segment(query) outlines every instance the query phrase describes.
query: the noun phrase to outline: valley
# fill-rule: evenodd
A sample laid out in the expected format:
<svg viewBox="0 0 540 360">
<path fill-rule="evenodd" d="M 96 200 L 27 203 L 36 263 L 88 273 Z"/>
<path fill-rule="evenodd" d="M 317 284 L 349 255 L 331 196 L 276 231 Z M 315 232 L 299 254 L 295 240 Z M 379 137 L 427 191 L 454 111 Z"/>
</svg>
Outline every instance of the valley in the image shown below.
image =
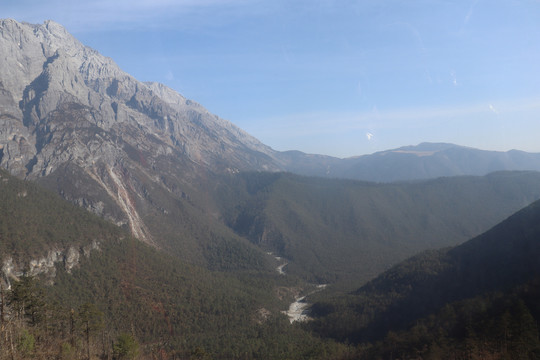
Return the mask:
<svg viewBox="0 0 540 360">
<path fill-rule="evenodd" d="M 424 356 L 443 359 L 470 353 L 497 358 L 531 358 L 540 353 L 538 339 L 538 267 L 540 179 L 540 154 L 519 151 L 493 152 L 444 143 L 424 143 L 346 159 L 273 149 L 165 85 L 139 81 L 119 68 L 113 60 L 86 46 L 52 20 L 36 25 L 5 19 L 0 26 L 0 82 L 0 207 L 1 317 L 0 359 L 136 358 L 143 359 L 362 359 Z M 132 344 L 129 358 L 117 344 Z"/>
<path fill-rule="evenodd" d="M 458 356 L 472 356 L 515 357 L 534 358 L 539 351 L 538 328 L 534 323 L 539 315 L 537 303 L 539 287 L 539 270 L 538 265 L 540 205 L 538 201 L 513 215 L 488 231 L 456 247 L 421 253 L 397 265 L 345 297 L 323 300 L 312 307 L 318 319 L 308 325 L 324 336 L 339 336 L 340 340 L 353 343 L 370 343 L 374 345 L 359 351 L 358 357 L 398 356 L 406 358 L 416 356 L 448 359 Z M 511 328 L 512 336 L 504 335 Z"/>
<path fill-rule="evenodd" d="M 381 184 L 334 179 L 312 178 L 283 173 L 245 173 L 225 179 L 230 182 L 217 190 L 216 197 L 221 203 L 224 222 L 238 234 L 248 239 L 254 244 L 287 260 L 286 273 L 298 276 L 312 283 L 331 283 L 343 289 L 353 290 L 392 265 L 420 251 L 456 245 L 481 233 L 540 196 L 538 185 L 540 178 L 536 172 L 501 172 L 482 177 L 465 177 L 443 178 L 421 182 Z"/>
</svg>

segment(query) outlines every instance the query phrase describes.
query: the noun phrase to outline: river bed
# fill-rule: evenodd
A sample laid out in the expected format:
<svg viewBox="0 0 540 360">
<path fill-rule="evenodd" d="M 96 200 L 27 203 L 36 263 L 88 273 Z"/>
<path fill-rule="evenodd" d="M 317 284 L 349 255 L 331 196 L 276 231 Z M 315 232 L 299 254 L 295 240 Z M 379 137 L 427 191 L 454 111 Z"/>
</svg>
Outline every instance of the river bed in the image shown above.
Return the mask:
<svg viewBox="0 0 540 360">
<path fill-rule="evenodd" d="M 297 297 L 293 303 L 291 303 L 288 310 L 284 312 L 289 318 L 291 324 L 297 321 L 302 322 L 312 320 L 308 313 L 307 309 L 310 304 L 306 302 L 306 296 L 311 295 L 326 288 L 327 284 L 319 284 L 316 289 L 305 296 Z"/>
<path fill-rule="evenodd" d="M 283 311 L 283 313 L 287 315 L 291 324 L 297 321 L 302 322 L 310 320 L 307 309 L 310 304 L 306 302 L 306 297 L 324 289 L 328 284 L 321 284 L 316 286 L 316 289 L 312 291 L 307 295 L 301 296 L 296 297 L 294 302 L 290 304 L 288 311 Z M 274 255 L 270 251 L 267 254 L 274 257 L 278 262 L 282 262 L 275 270 L 281 275 L 286 275 L 286 273 L 283 268 L 288 265 L 288 262 L 283 262 L 283 258 Z"/>
</svg>

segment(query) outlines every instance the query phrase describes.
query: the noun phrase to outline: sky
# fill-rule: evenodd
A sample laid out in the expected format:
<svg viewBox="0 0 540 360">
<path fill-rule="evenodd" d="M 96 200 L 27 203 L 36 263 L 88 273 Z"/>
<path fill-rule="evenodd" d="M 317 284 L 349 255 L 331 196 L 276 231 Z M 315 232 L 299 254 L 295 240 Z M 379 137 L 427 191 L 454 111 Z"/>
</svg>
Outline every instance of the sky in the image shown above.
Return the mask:
<svg viewBox="0 0 540 360">
<path fill-rule="evenodd" d="M 276 150 L 292 150 L 343 157 L 359 155 L 425 142 L 447 142 L 483 149 L 504 151 L 512 149 L 540 152 L 540 0 L 145 0 L 1 0 L 0 17 L 35 23 L 51 19 L 63 25 L 82 42 L 114 60 L 121 68 L 139 80 L 161 82 L 202 105 L 215 114 L 230 121 Z"/>
</svg>

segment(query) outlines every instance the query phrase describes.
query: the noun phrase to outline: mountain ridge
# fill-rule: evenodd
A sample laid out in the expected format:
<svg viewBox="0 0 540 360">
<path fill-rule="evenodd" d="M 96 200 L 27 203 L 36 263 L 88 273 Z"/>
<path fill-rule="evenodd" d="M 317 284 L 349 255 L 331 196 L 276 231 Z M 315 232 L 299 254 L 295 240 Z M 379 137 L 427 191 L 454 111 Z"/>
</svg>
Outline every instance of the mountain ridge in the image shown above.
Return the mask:
<svg viewBox="0 0 540 360">
<path fill-rule="evenodd" d="M 379 182 L 391 182 L 425 180 L 440 177 L 467 175 L 476 175 L 480 176 L 497 171 L 529 170 L 540 171 L 540 153 L 528 153 L 520 150 L 498 151 L 491 151 L 447 143 L 438 143 L 424 142 L 417 145 L 411 145 L 380 151 L 370 154 L 339 159 L 325 157 L 319 161 L 326 165 L 322 167 L 298 167 L 292 171 L 303 175 L 342 178 Z M 306 156 L 300 162 L 309 164 L 310 158 Z M 298 153 L 295 158 L 301 158 Z"/>
<path fill-rule="evenodd" d="M 3 149 L 1 165 L 20 177 L 37 178 L 44 172 L 48 174 L 62 162 L 43 152 L 50 132 L 36 129 L 49 113 L 63 104 L 74 102 L 92 110 L 85 118 L 102 130 L 129 133 L 128 129 L 134 126 L 156 138 L 159 143 L 153 150 L 165 155 L 175 152 L 191 161 L 218 171 L 260 170 L 265 171 L 290 171 L 304 175 L 343 178 L 382 182 L 414 180 L 457 175 L 484 175 L 491 171 L 510 170 L 540 170 L 539 154 L 491 152 L 455 145 L 439 143 L 447 148 L 428 155 L 459 149 L 475 152 L 479 162 L 464 167 L 455 163 L 463 160 L 456 154 L 441 165 L 435 165 L 445 160 L 438 157 L 429 162 L 427 158 L 412 161 L 407 155 L 421 151 L 428 143 L 382 151 L 372 154 L 341 159 L 323 155 L 307 154 L 296 151 L 281 152 L 273 150 L 230 122 L 211 114 L 200 105 L 162 84 L 138 81 L 120 69 L 114 61 L 83 45 L 59 24 L 49 20 L 39 26 L 9 19 L 1 20 L 2 52 L 8 54 L 0 66 L 0 107 L 4 131 L 0 132 L 0 143 Z M 112 152 L 111 146 L 105 151 L 84 151 L 80 147 L 71 157 L 99 157 Z M 381 165 L 374 164 L 381 160 L 380 155 L 393 155 Z M 390 166 L 397 175 L 392 175 L 383 169 Z M 499 162 L 496 166 L 487 167 L 486 163 Z M 24 126 L 20 125 L 15 119 L 22 120 Z M 112 158 L 122 158 L 119 153 Z M 400 168 L 396 162 L 404 163 Z"/>
<path fill-rule="evenodd" d="M 269 152 L 268 148 L 230 123 L 210 114 L 198 104 L 161 85 L 139 82 L 119 68 L 112 59 L 104 57 L 96 51 L 81 44 L 60 25 L 52 21 L 47 21 L 42 25 L 20 24 L 12 20 L 2 20 L 3 42 L 3 52 L 11 54 L 0 70 L 4 91 L 11 92 L 14 102 L 23 109 L 10 108 L 17 115 L 23 115 L 25 125 L 29 126 L 31 131 L 50 112 L 63 103 L 74 102 L 86 106 L 99 109 L 99 119 L 93 119 L 95 124 L 107 131 L 117 123 L 129 122 L 134 110 L 148 115 L 137 118 L 137 123 L 166 144 L 176 143 L 180 144 L 183 152 L 190 154 L 191 159 L 211 163 L 209 156 L 196 142 L 190 141 L 190 136 L 185 136 L 195 129 L 190 127 L 193 120 L 199 126 L 206 126 L 206 130 L 214 131 L 224 145 L 231 133 L 236 136 L 235 141 L 228 140 L 229 146 L 246 139 L 246 146 L 255 151 Z M 31 171 L 24 176 L 35 177 Z M 207 147 L 213 143 L 206 140 Z M 218 123 L 218 128 L 212 122 Z"/>
<path fill-rule="evenodd" d="M 297 152 L 276 152 L 229 122 L 211 114 L 203 107 L 161 84 L 140 82 L 121 70 L 112 60 L 83 45 L 53 20 L 37 25 L 0 20 L 0 50 L 4 57 L 0 64 L 0 165 L 18 177 L 35 181 L 108 220 L 129 230 L 142 241 L 167 251 L 172 251 L 185 260 L 201 264 L 216 256 L 208 253 L 209 243 L 230 240 L 250 247 L 249 241 L 223 220 L 229 215 L 215 193 L 227 183 L 226 176 L 243 172 L 290 171 L 318 176 L 359 178 L 354 159 L 341 162 L 334 158 Z M 442 165 L 438 157 L 430 167 L 431 156 L 420 157 L 395 152 L 382 156 L 375 154 L 362 158 L 363 173 L 369 173 L 372 181 L 387 182 L 466 173 L 452 159 Z M 453 145 L 448 151 L 458 152 L 454 159 L 469 158 Z M 465 168 L 476 170 L 482 167 L 470 161 Z M 527 199 L 532 201 L 535 195 L 529 191 Z M 377 165 L 380 158 L 391 160 Z M 479 156 L 483 160 L 492 158 Z"/>
</svg>

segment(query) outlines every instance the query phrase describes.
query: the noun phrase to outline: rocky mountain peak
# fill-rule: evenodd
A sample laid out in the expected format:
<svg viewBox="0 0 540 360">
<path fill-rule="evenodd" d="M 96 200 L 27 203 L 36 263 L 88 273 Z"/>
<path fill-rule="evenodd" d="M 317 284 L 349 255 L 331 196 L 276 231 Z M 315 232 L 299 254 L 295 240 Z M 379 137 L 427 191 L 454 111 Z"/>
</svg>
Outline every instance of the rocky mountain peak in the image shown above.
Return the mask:
<svg viewBox="0 0 540 360">
<path fill-rule="evenodd" d="M 22 120 L 33 134 L 37 125 L 62 104 L 75 103 L 93 109 L 93 121 L 101 128 L 108 130 L 121 123 L 132 122 L 159 137 L 165 143 L 178 147 L 194 160 L 213 166 L 216 161 L 212 161 L 216 151 L 222 152 L 228 147 L 241 150 L 246 144 L 248 148 L 271 155 L 271 150 L 230 123 L 209 113 L 202 107 L 161 84 L 140 82 L 124 72 L 110 59 L 83 45 L 66 31 L 62 26 L 52 21 L 47 21 L 41 25 L 34 25 L 3 19 L 0 23 L 0 49 L 4 55 L 4 61 L 0 64 L 1 102 L 5 113 Z M 208 142 L 202 148 L 200 139 L 194 143 L 191 132 L 197 132 L 197 138 L 206 133 Z M 211 142 L 218 142 L 213 148 Z M 226 156 L 220 162 L 227 162 Z M 233 166 L 242 166 L 237 162 Z M 205 129 L 200 131 L 201 124 Z"/>
<path fill-rule="evenodd" d="M 37 180 L 42 178 L 57 177 L 60 169 L 77 167 L 78 180 L 66 178 L 59 182 L 72 180 L 81 185 L 67 192 L 64 186 L 58 188 L 67 199 L 84 204 L 91 209 L 102 209 L 103 196 L 108 197 L 119 211 L 109 210 L 108 216 L 118 223 L 128 224 L 134 234 L 151 242 L 151 236 L 140 216 L 135 199 L 141 196 L 137 187 L 143 182 L 161 186 L 164 173 L 190 186 L 199 172 L 216 172 L 244 170 L 278 170 L 273 151 L 229 122 L 211 114 L 203 107 L 161 84 L 140 82 L 120 69 L 112 60 L 83 45 L 62 26 L 51 20 L 39 25 L 27 24 L 8 19 L 0 21 L 0 108 L 0 165 L 19 177 Z M 81 189 L 89 187 L 97 194 L 93 197 L 82 193 Z"/>
</svg>

